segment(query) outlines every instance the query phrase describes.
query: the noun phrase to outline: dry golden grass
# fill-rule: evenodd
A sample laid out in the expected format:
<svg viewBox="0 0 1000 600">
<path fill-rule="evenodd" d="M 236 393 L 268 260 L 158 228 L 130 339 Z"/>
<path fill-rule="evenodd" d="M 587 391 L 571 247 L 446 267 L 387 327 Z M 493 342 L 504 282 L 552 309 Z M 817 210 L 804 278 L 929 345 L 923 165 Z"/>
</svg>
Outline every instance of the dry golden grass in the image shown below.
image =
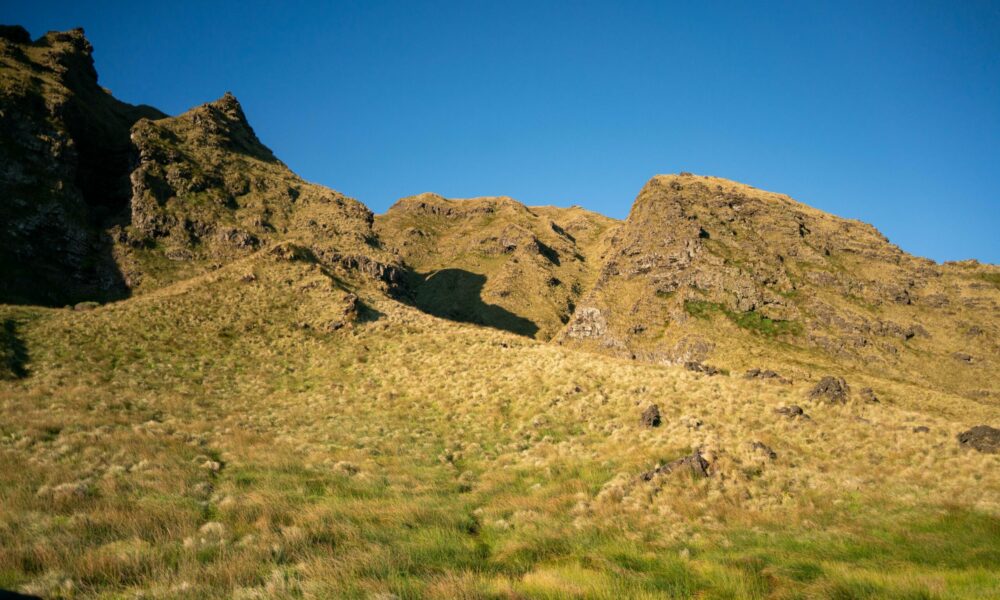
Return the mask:
<svg viewBox="0 0 1000 600">
<path fill-rule="evenodd" d="M 90 312 L 4 307 L 28 353 L 26 378 L 0 382 L 0 586 L 51 597 L 238 598 L 660 598 L 979 598 L 1000 595 L 1000 471 L 997 457 L 959 448 L 954 435 L 972 425 L 997 419 L 997 409 L 953 395 L 854 373 L 843 373 L 853 386 L 874 386 L 882 402 L 829 405 L 807 399 L 808 380 L 785 385 L 619 360 L 566 349 L 489 329 L 439 320 L 373 293 L 360 295 L 368 307 L 354 326 L 327 332 L 354 281 L 307 261 L 285 261 L 263 252 L 202 277 Z M 711 463 L 711 477 L 698 480 L 680 472 L 642 482 L 638 474 L 699 448 Z M 650 402 L 660 405 L 664 423 L 654 430 L 639 427 L 639 414 Z M 772 409 L 790 403 L 804 406 L 811 419 L 786 419 Z M 775 451 L 775 460 L 750 445 L 759 440 Z"/>
</svg>

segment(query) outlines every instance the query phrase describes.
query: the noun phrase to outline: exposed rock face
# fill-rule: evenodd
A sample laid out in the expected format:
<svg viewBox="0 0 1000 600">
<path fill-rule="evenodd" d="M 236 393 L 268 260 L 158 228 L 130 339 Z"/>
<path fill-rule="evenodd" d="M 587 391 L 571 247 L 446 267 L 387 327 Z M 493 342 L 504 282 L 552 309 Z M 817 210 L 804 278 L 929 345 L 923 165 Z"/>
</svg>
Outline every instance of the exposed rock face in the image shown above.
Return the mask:
<svg viewBox="0 0 1000 600">
<path fill-rule="evenodd" d="M 580 296 L 596 276 L 606 242 L 618 222 L 579 208 L 528 207 L 506 196 L 453 200 L 428 193 L 402 199 L 376 219 L 377 234 L 412 270 L 410 282 L 415 304 L 427 312 L 451 319 L 481 324 L 547 340 L 560 330 L 573 313 Z M 599 315 L 593 321 L 578 325 L 578 335 L 600 335 Z"/>
<path fill-rule="evenodd" d="M 789 362 L 867 371 L 989 402 L 1000 395 L 994 372 L 1000 371 L 1000 267 L 967 261 L 939 265 L 904 253 L 869 225 L 828 215 L 786 197 L 722 179 L 685 174 L 653 177 L 641 191 L 625 224 L 578 208 L 528 207 L 505 196 L 452 201 L 430 193 L 403 199 L 377 220 L 363 204 L 297 177 L 258 139 L 237 99 L 230 94 L 175 117 L 117 101 L 97 83 L 90 47 L 81 30 L 47 34 L 34 42 L 21 27 L 0 28 L 0 226 L 0 302 L 58 305 L 114 299 L 163 287 L 284 241 L 307 249 L 324 268 L 360 278 L 437 315 L 626 358 L 665 364 L 688 365 L 702 373 L 725 373 L 767 363 L 784 371 Z"/>
<path fill-rule="evenodd" d="M 393 291 L 403 283 L 402 269 L 394 257 L 380 249 L 372 229 L 373 215 L 364 205 L 326 188 L 303 181 L 277 160 L 255 135 L 238 101 L 231 93 L 173 119 L 152 108 L 122 104 L 98 85 L 91 47 L 81 30 L 47 34 L 33 43 L 23 28 L 9 27 L 0 32 L 0 265 L 0 302 L 71 304 L 83 300 L 108 300 L 151 289 L 203 272 L 277 241 L 292 240 L 307 247 L 328 267 L 356 274 Z"/>
<path fill-rule="evenodd" d="M 128 293 L 111 255 L 111 242 L 103 229 L 125 216 L 128 200 L 129 128 L 138 118 L 164 116 L 158 110 L 121 103 L 98 85 L 91 47 L 80 29 L 49 33 L 32 42 L 25 29 L 7 26 L 0 36 L 0 271 L 0 302 L 60 305 L 86 299 L 111 299 Z"/>
<path fill-rule="evenodd" d="M 986 425 L 978 425 L 958 435 L 958 440 L 961 445 L 971 448 L 984 453 L 996 453 L 1000 452 L 1000 430 Z"/>
<path fill-rule="evenodd" d="M 784 196 L 722 179 L 684 174 L 653 177 L 641 191 L 626 222 L 614 235 L 600 273 L 556 341 L 573 347 L 588 348 L 628 358 L 671 364 L 708 360 L 724 368 L 747 368 L 747 348 L 778 358 L 797 352 L 883 374 L 886 370 L 927 384 L 961 392 L 990 366 L 1000 369 L 1000 349 L 978 334 L 1000 309 L 1000 268 L 972 262 L 938 265 L 902 252 L 870 225 L 828 215 Z M 939 368 L 950 354 L 973 374 Z M 706 348 L 697 359 L 690 356 L 691 340 L 702 340 Z M 963 332 L 960 342 L 954 332 Z"/>
<path fill-rule="evenodd" d="M 318 259 L 330 265 L 356 271 L 391 286 L 402 279 L 391 256 L 377 249 L 372 229 L 373 215 L 364 205 L 326 188 L 305 182 L 286 167 L 259 141 L 236 98 L 229 92 L 218 100 L 195 108 L 176 118 L 138 121 L 130 135 L 139 160 L 131 175 L 131 225 L 114 232 L 119 243 L 118 258 L 131 288 L 159 286 L 204 268 L 207 264 L 239 257 L 278 240 L 292 240 L 311 249 Z"/>
</svg>

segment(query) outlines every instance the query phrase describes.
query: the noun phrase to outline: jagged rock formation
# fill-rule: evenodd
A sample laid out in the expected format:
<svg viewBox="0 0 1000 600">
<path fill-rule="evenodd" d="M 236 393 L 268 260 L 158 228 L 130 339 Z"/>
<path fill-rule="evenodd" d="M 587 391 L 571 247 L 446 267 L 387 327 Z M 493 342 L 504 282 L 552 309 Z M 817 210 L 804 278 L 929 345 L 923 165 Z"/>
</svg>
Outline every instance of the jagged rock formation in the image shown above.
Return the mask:
<svg viewBox="0 0 1000 600">
<path fill-rule="evenodd" d="M 324 263 L 361 271 L 390 286 L 401 281 L 392 257 L 380 249 L 372 231 L 373 215 L 363 204 L 324 187 L 303 181 L 284 165 L 259 141 L 234 95 L 227 93 L 221 99 L 195 108 L 177 117 L 137 122 L 130 135 L 138 157 L 131 176 L 130 224 L 112 231 L 118 245 L 115 252 L 127 283 L 134 289 L 157 287 L 282 240 L 291 240 L 310 248 Z"/>
<path fill-rule="evenodd" d="M 570 317 L 580 296 L 590 285 L 596 275 L 609 234 L 618 226 L 616 221 L 580 208 L 528 207 L 506 196 L 452 200 L 428 193 L 402 199 L 376 219 L 376 229 L 381 239 L 398 254 L 412 270 L 411 283 L 415 304 L 428 312 L 448 318 L 491 326 L 542 339 L 550 339 Z"/>
<path fill-rule="evenodd" d="M 364 275 L 389 289 L 403 281 L 393 257 L 380 249 L 372 231 L 373 215 L 363 204 L 297 177 L 259 141 L 232 93 L 172 119 L 153 108 L 122 103 L 98 86 L 91 46 L 80 29 L 62 33 L 51 32 L 33 42 L 22 27 L 0 28 L 0 225 L 0 263 L 5 275 L 0 281 L 0 302 L 60 305 L 79 301 L 116 299 L 192 276 L 280 240 L 306 245 L 326 266 Z"/>
<path fill-rule="evenodd" d="M 612 249 L 595 284 L 557 339 L 561 343 L 649 361 L 681 364 L 710 358 L 721 366 L 747 368 L 752 354 L 838 361 L 915 376 L 971 394 L 996 394 L 984 371 L 974 370 L 977 359 L 998 367 L 995 316 L 1000 306 L 1000 268 L 971 262 L 942 265 L 904 253 L 868 224 L 835 217 L 776 194 L 722 179 L 684 174 L 654 177 L 641 191 L 627 220 L 612 241 Z M 927 365 L 940 362 L 964 367 L 927 370 Z M 966 361 L 951 357 L 957 352 L 976 358 Z"/>
<path fill-rule="evenodd" d="M 163 114 L 152 108 L 121 103 L 99 85 L 92 57 L 92 48 L 80 29 L 48 33 L 33 42 L 24 28 L 7 26 L 0 29 L 0 271 L 0 302 L 60 304 L 86 299 L 105 299 L 123 296 L 127 291 L 111 255 L 111 241 L 103 230 L 126 213 L 129 196 L 129 127 L 142 117 L 161 118 Z"/>
</svg>

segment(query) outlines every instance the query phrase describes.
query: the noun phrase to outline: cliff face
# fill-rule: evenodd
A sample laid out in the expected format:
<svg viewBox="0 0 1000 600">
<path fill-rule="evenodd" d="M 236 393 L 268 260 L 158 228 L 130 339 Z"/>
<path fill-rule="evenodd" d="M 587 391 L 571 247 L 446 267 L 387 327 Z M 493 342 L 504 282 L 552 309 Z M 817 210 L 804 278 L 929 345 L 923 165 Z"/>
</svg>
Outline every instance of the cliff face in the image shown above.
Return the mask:
<svg viewBox="0 0 1000 600">
<path fill-rule="evenodd" d="M 846 361 L 872 369 L 884 369 L 954 387 L 975 385 L 970 369 L 994 368 L 997 356 L 995 316 L 1000 305 L 997 267 L 972 263 L 941 265 L 903 253 L 870 225 L 835 217 L 776 194 L 718 178 L 683 175 L 654 177 L 641 191 L 629 216 L 612 241 L 612 249 L 595 284 L 558 338 L 559 343 L 656 362 L 679 363 L 710 360 L 741 369 L 766 356 L 801 362 Z M 962 390 L 969 395 L 985 393 L 979 388 Z"/>
<path fill-rule="evenodd" d="M 5 275 L 0 282 L 0 302 L 58 305 L 86 300 L 105 301 L 156 288 L 210 269 L 269 244 L 284 242 L 303 245 L 327 266 L 361 274 L 390 289 L 402 279 L 392 257 L 379 249 L 372 231 L 373 215 L 365 206 L 332 190 L 303 181 L 272 155 L 256 136 L 235 97 L 230 94 L 173 118 L 154 109 L 123 104 L 98 85 L 90 45 L 80 30 L 48 33 L 34 42 L 22 27 L 0 29 L 0 215 L 0 259 Z"/>
<path fill-rule="evenodd" d="M 103 229 L 127 214 L 130 146 L 129 129 L 139 118 L 164 116 L 154 109 L 121 103 L 99 86 L 89 43 L 80 29 L 61 33 L 51 32 L 35 41 L 19 26 L 0 29 L 0 188 L 3 196 L 0 210 L 0 263 L 6 275 L 0 282 L 0 301 L 58 304 L 85 299 L 106 299 L 124 296 L 128 291 L 111 256 L 111 242 Z"/>
</svg>

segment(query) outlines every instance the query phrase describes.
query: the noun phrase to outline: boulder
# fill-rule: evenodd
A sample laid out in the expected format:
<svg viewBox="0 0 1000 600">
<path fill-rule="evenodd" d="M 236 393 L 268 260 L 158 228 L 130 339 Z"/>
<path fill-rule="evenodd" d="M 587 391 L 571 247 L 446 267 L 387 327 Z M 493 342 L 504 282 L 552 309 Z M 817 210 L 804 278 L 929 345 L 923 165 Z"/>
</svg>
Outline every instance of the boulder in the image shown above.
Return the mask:
<svg viewBox="0 0 1000 600">
<path fill-rule="evenodd" d="M 980 452 L 994 454 L 1000 452 L 1000 430 L 986 425 L 979 425 L 961 433 L 957 437 L 960 445 L 974 449 Z"/>
<path fill-rule="evenodd" d="M 652 404 L 643 411 L 641 418 L 641 423 L 643 427 L 652 428 L 660 426 L 661 422 L 661 416 L 659 408 L 657 404 Z"/>
<path fill-rule="evenodd" d="M 710 463 L 702 456 L 700 450 L 696 450 L 690 455 L 679 458 L 664 465 L 661 465 L 640 475 L 642 481 L 651 481 L 655 476 L 663 474 L 669 474 L 678 471 L 689 471 L 694 478 L 704 478 L 709 476 Z"/>
<path fill-rule="evenodd" d="M 850 392 L 850 389 L 845 379 L 841 377 L 825 376 L 809 391 L 809 398 L 834 403 L 846 403 Z"/>
<path fill-rule="evenodd" d="M 708 375 L 716 375 L 721 373 L 721 370 L 713 366 L 695 361 L 687 361 L 684 366 L 687 370 Z"/>
</svg>

